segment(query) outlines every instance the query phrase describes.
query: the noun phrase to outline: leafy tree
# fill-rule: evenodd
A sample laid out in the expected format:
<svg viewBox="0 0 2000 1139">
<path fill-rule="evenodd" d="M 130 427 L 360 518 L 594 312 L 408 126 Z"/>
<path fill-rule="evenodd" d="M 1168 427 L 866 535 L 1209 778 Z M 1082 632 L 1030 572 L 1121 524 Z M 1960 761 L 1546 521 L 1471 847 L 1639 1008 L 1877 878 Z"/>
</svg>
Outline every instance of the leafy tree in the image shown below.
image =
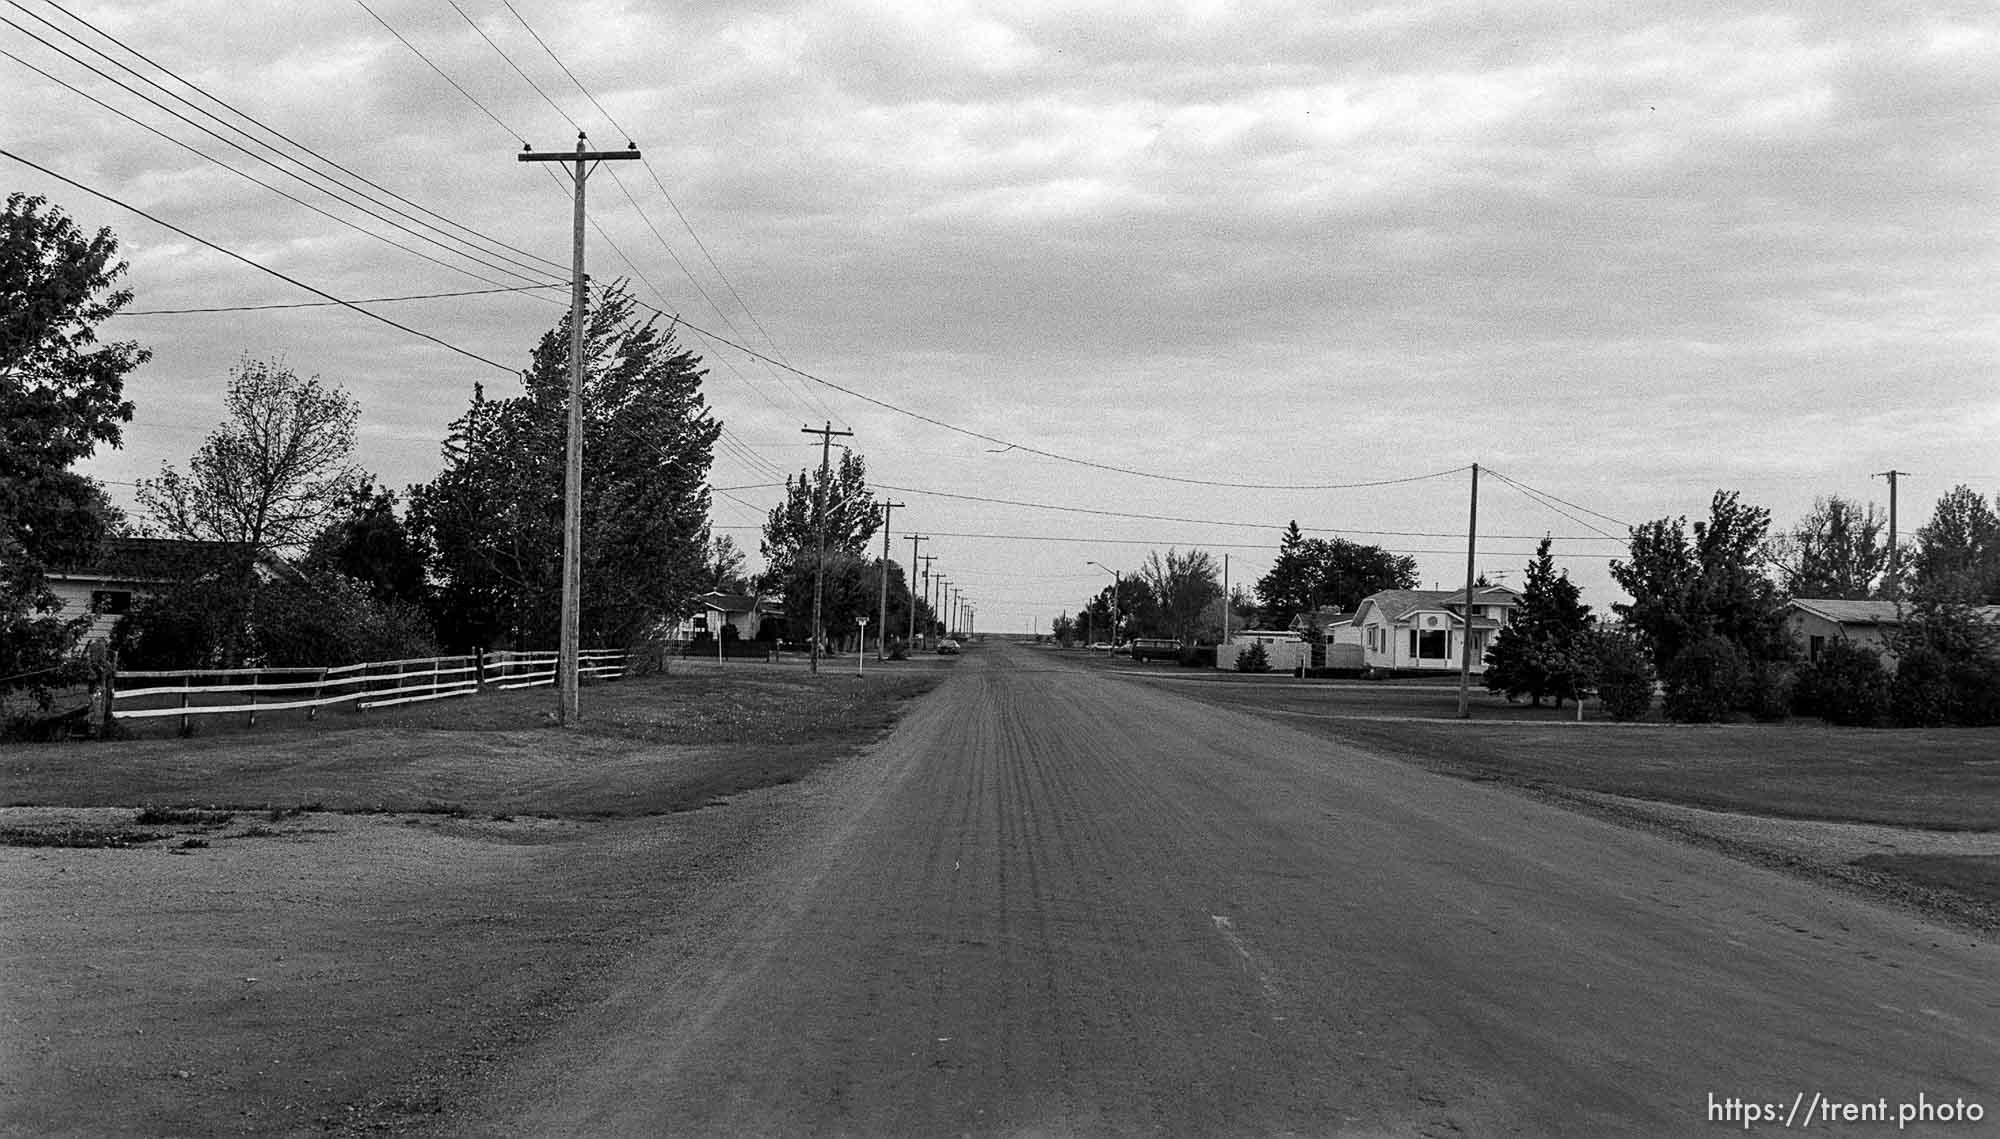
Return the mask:
<svg viewBox="0 0 2000 1139">
<path fill-rule="evenodd" d="M 1599 630 L 1593 654 L 1596 662 L 1596 682 L 1598 695 L 1606 712 L 1618 721 L 1632 721 L 1643 717 L 1651 707 L 1655 686 L 1655 675 L 1644 647 L 1634 638 L 1620 632 Z"/>
<path fill-rule="evenodd" d="M 2000 722 L 2000 626 L 1971 606 L 1921 593 L 1902 613 L 1903 620 L 1888 644 L 1899 660 L 1891 691 L 1892 713 L 1899 724 L 1922 726 L 1946 722 L 1972 726 Z"/>
<path fill-rule="evenodd" d="M 226 420 L 211 433 L 191 460 L 186 476 L 167 464 L 158 478 L 141 482 L 136 495 L 155 524 L 173 538 L 240 543 L 256 554 L 300 552 L 340 513 L 362 473 L 351 461 L 359 410 L 354 398 L 314 376 L 302 378 L 280 360 L 263 361 L 246 358 L 233 370 L 225 399 Z"/>
<path fill-rule="evenodd" d="M 584 444 L 580 633 L 586 644 L 627 644 L 649 628 L 689 613 L 704 584 L 710 497 L 704 483 L 721 426 L 711 418 L 700 390 L 705 371 L 656 318 L 643 318 L 622 280 L 602 289 L 588 313 L 582 405 Z M 432 553 L 439 632 L 447 645 L 555 646 L 559 633 L 570 325 L 567 315 L 536 344 L 520 397 L 492 401 L 476 389 L 471 406 L 453 425 L 444 447 L 445 467 L 431 483 L 411 489 L 410 527 Z"/>
<path fill-rule="evenodd" d="M 1167 634 L 1178 639 L 1184 647 L 1194 643 L 1201 614 L 1211 602 L 1222 595 L 1219 579 L 1219 568 L 1213 556 L 1202 550 L 1192 549 L 1184 553 L 1170 548 L 1164 560 L 1157 551 L 1152 551 L 1141 568 L 1141 575 L 1159 604 Z"/>
<path fill-rule="evenodd" d="M 1418 582 L 1415 558 L 1393 555 L 1384 549 L 1339 538 L 1305 538 L 1294 519 L 1282 536 L 1279 554 L 1270 571 L 1255 583 L 1267 626 L 1285 627 L 1297 614 L 1328 606 L 1349 610 L 1356 608 L 1362 599 L 1380 590 L 1413 588 Z"/>
<path fill-rule="evenodd" d="M 1595 664 L 1590 607 L 1581 602 L 1581 590 L 1554 567 L 1550 538 L 1543 538 L 1527 567 L 1525 588 L 1512 624 L 1502 627 L 1488 651 L 1483 681 L 1489 691 L 1502 692 L 1511 700 L 1525 693 L 1537 707 L 1545 696 L 1553 697 L 1559 708 L 1564 698 L 1577 699 L 1590 685 Z"/>
<path fill-rule="evenodd" d="M 2000 604 L 2000 514 L 1972 489 L 1961 484 L 1939 499 L 1931 521 L 1916 531 L 1916 548 L 1910 569 L 1913 596 L 1972 604 Z"/>
<path fill-rule="evenodd" d="M 333 666 L 371 661 L 418 658 L 437 655 L 438 650 L 430 618 L 421 606 L 400 598 L 378 594 L 366 583 L 332 572 L 301 580 L 266 583 L 254 591 L 251 609 L 257 660 L 266 667 Z"/>
<path fill-rule="evenodd" d="M 1766 559 L 1781 572 L 1787 591 L 1795 597 L 1856 600 L 1874 598 L 1886 592 L 1890 553 L 1886 538 L 1887 518 L 1872 502 L 1865 507 L 1837 495 L 1815 499 L 1813 510 L 1792 529 L 1766 542 Z"/>
<path fill-rule="evenodd" d="M 745 570 L 746 560 L 744 553 L 739 549 L 733 537 L 725 534 L 712 537 L 707 548 L 701 581 L 704 590 L 739 595 L 748 593 L 752 587 Z"/>
<path fill-rule="evenodd" d="M 95 328 L 131 302 L 131 291 L 114 287 L 128 265 L 117 259 L 117 240 L 107 227 L 87 237 L 68 216 L 41 197 L 13 193 L 0 212 L 0 690 L 16 687 L 45 688 L 54 677 L 43 671 L 63 666 L 87 622 L 57 620 L 59 604 L 45 582 L 49 567 L 88 561 L 116 514 L 97 483 L 68 469 L 103 445 L 119 446 L 121 424 L 131 421 L 133 405 L 122 397 L 125 377 L 150 358 L 150 351 L 128 341 L 98 344 Z"/>
<path fill-rule="evenodd" d="M 377 488 L 371 480 L 363 480 L 350 489 L 346 516 L 329 525 L 314 540 L 301 564 L 304 570 L 315 575 L 334 573 L 364 583 L 375 598 L 397 599 L 422 605 L 427 600 L 425 551 L 396 512 L 395 495 L 386 487 Z"/>
<path fill-rule="evenodd" d="M 1734 707 L 1744 678 L 1744 658 L 1734 642 L 1725 637 L 1711 634 L 1689 644 L 1676 654 L 1662 674 L 1664 714 L 1670 719 L 1681 722 L 1704 723 L 1726 721 Z"/>
<path fill-rule="evenodd" d="M 1061 647 L 1068 648 L 1074 641 L 1076 634 L 1076 621 L 1065 612 L 1052 620 L 1051 627 L 1052 635 Z"/>
<path fill-rule="evenodd" d="M 792 629 L 809 636 L 814 600 L 815 561 L 820 549 L 819 520 L 824 509 L 827 588 L 822 598 L 821 622 L 829 639 L 857 628 L 858 618 L 874 614 L 876 598 L 861 596 L 859 574 L 868 563 L 867 546 L 882 524 L 882 511 L 867 483 L 865 458 L 857 452 L 845 450 L 823 479 L 819 468 L 787 478 L 785 498 L 768 514 L 760 549 L 767 564 L 762 587 L 785 598 Z"/>
<path fill-rule="evenodd" d="M 1773 583 L 1760 572 L 1769 518 L 1767 510 L 1741 504 L 1736 493 L 1716 491 L 1708 520 L 1695 522 L 1691 541 L 1686 518 L 1656 520 L 1631 529 L 1630 560 L 1612 562 L 1611 575 L 1634 600 L 1612 606 L 1649 647 L 1656 669 L 1666 678 L 1674 659 L 1687 647 L 1706 638 L 1721 637 L 1736 646 L 1738 656 L 1754 660 L 1785 659 L 1790 650 L 1781 628 L 1780 597 Z"/>
</svg>

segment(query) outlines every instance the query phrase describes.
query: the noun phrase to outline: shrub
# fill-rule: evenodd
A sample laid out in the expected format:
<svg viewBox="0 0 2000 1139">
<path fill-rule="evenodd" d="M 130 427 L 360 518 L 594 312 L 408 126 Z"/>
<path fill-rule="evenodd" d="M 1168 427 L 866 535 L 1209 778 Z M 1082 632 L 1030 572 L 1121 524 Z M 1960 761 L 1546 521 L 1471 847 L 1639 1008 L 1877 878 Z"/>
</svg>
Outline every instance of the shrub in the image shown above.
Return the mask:
<svg viewBox="0 0 2000 1139">
<path fill-rule="evenodd" d="M 1767 722 L 1782 720 L 1791 714 L 1797 680 L 1796 671 L 1791 663 L 1783 661 L 1759 661 L 1746 666 L 1734 706 L 1760 721 Z"/>
<path fill-rule="evenodd" d="M 1271 669 L 1265 647 L 1261 642 L 1254 642 L 1237 656 L 1235 664 L 1236 671 L 1244 673 L 1269 673 Z"/>
<path fill-rule="evenodd" d="M 1654 693 L 1655 678 L 1648 655 L 1636 641 L 1626 636 L 1608 635 L 1602 638 L 1597 651 L 1597 690 L 1605 711 L 1617 721 L 1632 721 L 1643 717 L 1651 707 Z"/>
<path fill-rule="evenodd" d="M 1803 675 L 1795 705 L 1798 710 L 1844 726 L 1872 726 L 1882 721 L 1889 708 L 1890 685 L 1876 650 L 1855 645 L 1843 638 L 1830 643 L 1819 659 Z"/>
<path fill-rule="evenodd" d="M 1951 717 L 1954 723 L 1969 726 L 1987 726 L 2000 724 L 2000 667 L 1988 661 L 1970 660 L 1951 663 L 1948 673 L 1952 700 Z"/>
<path fill-rule="evenodd" d="M 1725 721 L 1737 703 L 1746 671 L 1740 652 L 1732 642 L 1720 636 L 1709 636 L 1683 648 L 1668 664 L 1664 678 L 1663 712 L 1668 718 L 1679 722 L 1704 723 Z"/>
<path fill-rule="evenodd" d="M 1892 722 L 1901 727 L 1931 727 L 1943 725 L 1952 718 L 1954 696 L 1950 665 L 1942 653 L 1928 647 L 1918 646 L 1900 656 L 1897 671 L 1890 684 L 1889 711 Z"/>
</svg>

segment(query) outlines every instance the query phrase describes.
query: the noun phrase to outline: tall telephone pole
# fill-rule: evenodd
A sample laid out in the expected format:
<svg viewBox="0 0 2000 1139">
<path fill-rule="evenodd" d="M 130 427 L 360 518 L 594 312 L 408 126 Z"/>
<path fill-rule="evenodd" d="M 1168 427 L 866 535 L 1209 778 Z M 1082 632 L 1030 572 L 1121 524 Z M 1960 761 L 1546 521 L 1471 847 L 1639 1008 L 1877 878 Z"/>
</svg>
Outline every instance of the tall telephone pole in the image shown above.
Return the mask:
<svg viewBox="0 0 2000 1139">
<path fill-rule="evenodd" d="M 912 561 L 908 583 L 911 594 L 909 629 L 908 635 L 912 648 L 915 643 L 916 634 L 917 612 L 918 607 L 914 590 L 918 580 L 918 544 L 929 539 L 925 536 L 913 534 L 908 537 L 912 544 Z"/>
<path fill-rule="evenodd" d="M 835 431 L 828 420 L 821 429 L 802 428 L 802 433 L 821 435 L 823 450 L 815 512 L 816 516 L 817 550 L 815 565 L 815 581 L 809 662 L 810 671 L 817 675 L 819 668 L 824 581 L 824 557 L 827 495 L 830 476 L 830 454 L 831 438 L 853 436 L 853 431 Z"/>
<path fill-rule="evenodd" d="M 587 277 L 585 271 L 585 189 L 590 164 L 607 160 L 636 160 L 642 156 L 633 142 L 623 151 L 587 151 L 585 132 L 579 131 L 574 152 L 533 152 L 524 145 L 518 161 L 573 163 L 573 274 L 570 325 L 570 383 L 568 395 L 564 501 L 563 567 L 557 686 L 559 691 L 558 722 L 567 727 L 579 720 L 580 508 L 583 448 L 581 406 Z"/>
<path fill-rule="evenodd" d="M 883 550 L 881 570 L 880 623 L 878 627 L 878 660 L 886 661 L 888 657 L 886 645 L 888 614 L 888 571 L 890 552 L 890 521 L 893 509 L 907 504 L 886 500 L 881 503 L 883 511 Z"/>
<path fill-rule="evenodd" d="M 1911 473 L 1892 469 L 1885 472 L 1880 472 L 1870 477 L 1887 477 L 1890 497 L 1889 518 L 1889 562 L 1887 586 L 1890 598 L 1894 599 L 1900 596 L 1900 554 L 1898 545 L 1897 504 L 1898 478 Z"/>
<path fill-rule="evenodd" d="M 1462 647 L 1458 718 L 1470 719 L 1470 670 L 1472 658 L 1475 564 L 1476 560 L 1477 502 L 1479 466 L 1475 462 L 1471 467 L 1471 485 L 1465 594 L 1464 625 Z"/>
</svg>

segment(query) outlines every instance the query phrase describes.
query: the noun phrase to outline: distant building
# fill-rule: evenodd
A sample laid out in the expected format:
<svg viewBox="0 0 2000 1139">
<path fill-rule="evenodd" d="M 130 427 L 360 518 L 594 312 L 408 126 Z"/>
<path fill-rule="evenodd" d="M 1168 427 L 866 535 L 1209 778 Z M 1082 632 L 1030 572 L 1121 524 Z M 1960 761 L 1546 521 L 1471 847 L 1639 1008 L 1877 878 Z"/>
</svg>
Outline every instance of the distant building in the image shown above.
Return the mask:
<svg viewBox="0 0 2000 1139">
<path fill-rule="evenodd" d="M 1782 619 L 1785 630 L 1809 662 L 1817 662 L 1830 644 L 1839 639 L 1883 654 L 1885 664 L 1893 666 L 1894 656 L 1888 649 L 1887 640 L 1902 623 L 1901 611 L 1897 602 L 1884 600 L 1794 599 L 1786 604 Z"/>
<path fill-rule="evenodd" d="M 775 602 L 747 595 L 710 591 L 700 598 L 698 611 L 681 622 L 671 633 L 675 639 L 688 640 L 704 633 L 721 636 L 725 627 L 734 627 L 737 638 L 744 641 L 758 640 L 767 630 L 774 635 L 781 633 L 784 616 L 782 606 Z"/>
</svg>

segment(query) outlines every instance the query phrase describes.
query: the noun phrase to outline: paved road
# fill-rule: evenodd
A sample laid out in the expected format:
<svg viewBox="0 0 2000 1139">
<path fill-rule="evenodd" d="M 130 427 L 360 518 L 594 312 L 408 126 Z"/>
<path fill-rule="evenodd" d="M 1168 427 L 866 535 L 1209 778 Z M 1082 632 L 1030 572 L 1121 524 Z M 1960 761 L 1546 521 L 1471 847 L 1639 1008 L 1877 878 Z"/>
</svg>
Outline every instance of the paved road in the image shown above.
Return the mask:
<svg viewBox="0 0 2000 1139">
<path fill-rule="evenodd" d="M 1171 691 L 1065 666 L 1031 650 L 994 644 L 973 655 L 873 754 L 849 762 L 815 791 L 807 822 L 718 908 L 688 915 L 688 935 L 645 956 L 610 1003 L 586 1012 L 514 1074 L 465 1133 L 637 1135 L 1720 1135 L 1743 1128 L 1709 1120 L 1710 1095 L 1792 1107 L 1795 1098 L 1979 1101 L 1988 1119 L 1937 1134 L 2000 1132 L 2000 950 L 1987 943 L 1655 836 L 1326 744 L 1272 723 L 1186 702 Z M 1886 1136 L 1895 1125 L 1829 1128 L 1815 1131 Z"/>
</svg>

